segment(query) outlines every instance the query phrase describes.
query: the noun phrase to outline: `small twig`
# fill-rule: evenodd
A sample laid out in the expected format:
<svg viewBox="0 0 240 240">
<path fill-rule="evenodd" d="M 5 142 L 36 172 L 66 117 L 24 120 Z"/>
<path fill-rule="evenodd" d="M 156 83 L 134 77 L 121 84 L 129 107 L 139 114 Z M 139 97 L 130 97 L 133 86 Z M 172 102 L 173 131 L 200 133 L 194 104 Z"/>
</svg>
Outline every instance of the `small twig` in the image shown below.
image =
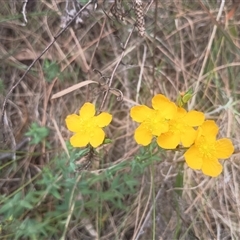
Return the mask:
<svg viewBox="0 0 240 240">
<path fill-rule="evenodd" d="M 112 88 L 108 89 L 112 91 L 110 92 L 114 92 L 114 91 L 119 93 L 119 95 L 117 97 L 117 101 L 123 101 L 124 97 L 122 91 L 118 89 L 114 88 Z"/>
<path fill-rule="evenodd" d="M 117 63 L 116 64 L 115 68 L 114 68 L 110 78 L 109 81 L 108 85 L 108 89 L 106 91 L 101 104 L 99 112 L 100 111 L 102 110 L 104 105 L 109 92 L 110 91 L 113 79 L 113 78 L 118 67 L 124 56 L 125 52 L 126 49 L 129 42 L 131 36 L 133 32 L 135 27 L 133 27 L 131 32 L 130 32 L 123 48 L 124 49 Z"/>
<path fill-rule="evenodd" d="M 2 113 L 1 118 L 3 130 L 2 135 L 3 133 L 3 141 L 6 142 L 5 134 L 4 130 L 5 126 L 4 121 L 4 117 L 8 117 L 6 115 L 6 108 L 7 102 L 9 98 L 13 91 L 20 83 L 31 69 L 36 62 L 49 50 L 59 37 L 71 24 L 83 10 L 87 8 L 94 0 L 91 0 L 83 6 L 69 22 L 66 26 L 66 27 L 61 30 L 54 38 L 51 42 L 36 59 L 32 60 L 34 61 L 32 62 L 24 73 L 23 75 L 12 87 L 7 94 L 4 100 L 2 107 Z"/>
<path fill-rule="evenodd" d="M 22 12 L 25 24 L 23 25 L 26 25 L 28 21 L 27 22 L 26 11 L 26 5 L 27 7 L 28 0 L 25 0 L 23 3 Z"/>
<path fill-rule="evenodd" d="M 136 101 L 138 103 L 139 94 L 141 86 L 143 73 L 145 60 L 146 60 L 146 55 L 147 49 L 145 45 L 144 44 L 144 49 L 142 62 L 140 72 L 139 78 L 137 86 Z"/>
</svg>

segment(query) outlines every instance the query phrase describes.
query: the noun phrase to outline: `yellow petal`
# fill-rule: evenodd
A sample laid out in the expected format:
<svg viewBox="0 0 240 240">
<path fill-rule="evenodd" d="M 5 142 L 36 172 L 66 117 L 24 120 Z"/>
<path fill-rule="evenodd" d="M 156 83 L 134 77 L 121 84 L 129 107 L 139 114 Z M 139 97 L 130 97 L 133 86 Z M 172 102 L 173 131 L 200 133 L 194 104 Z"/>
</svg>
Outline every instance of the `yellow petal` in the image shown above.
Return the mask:
<svg viewBox="0 0 240 240">
<path fill-rule="evenodd" d="M 170 100 L 165 96 L 161 94 L 157 94 L 159 95 L 155 95 L 152 99 L 152 105 L 155 110 L 161 110 L 162 108 L 165 104 L 170 102 Z"/>
<path fill-rule="evenodd" d="M 167 103 L 166 103 L 162 109 L 161 112 L 162 114 L 165 118 L 170 120 L 173 119 L 176 114 L 177 110 L 177 107 L 175 103 L 171 102 Z"/>
<path fill-rule="evenodd" d="M 89 142 L 89 134 L 88 134 L 84 132 L 80 132 L 82 133 L 77 133 L 70 138 L 70 142 L 73 147 L 85 147 Z"/>
<path fill-rule="evenodd" d="M 230 139 L 224 138 L 222 139 L 217 140 L 215 144 L 216 150 L 216 157 L 222 159 L 229 158 L 232 154 L 234 151 L 234 147 Z"/>
<path fill-rule="evenodd" d="M 205 117 L 203 113 L 201 112 L 195 111 L 192 111 L 188 112 L 184 118 L 184 122 L 188 125 L 194 127 L 202 125 L 204 121 Z"/>
<path fill-rule="evenodd" d="M 159 94 L 154 97 L 153 97 L 152 101 L 152 105 L 155 110 L 159 111 L 164 118 L 169 119 L 173 119 L 173 118 L 177 112 L 177 108 L 176 104 L 172 102 L 163 95 Z"/>
<path fill-rule="evenodd" d="M 130 115 L 134 121 L 141 123 L 142 122 L 148 118 L 152 118 L 150 117 L 154 114 L 154 110 L 144 105 L 139 105 L 141 106 L 135 106 L 131 108 Z"/>
<path fill-rule="evenodd" d="M 177 115 L 176 113 L 175 117 L 180 118 L 184 117 L 185 115 L 186 117 L 187 111 L 183 108 L 177 107 Z"/>
<path fill-rule="evenodd" d="M 141 124 L 135 131 L 134 138 L 137 143 L 142 145 L 145 146 L 149 145 L 152 139 L 152 133 L 146 128 Z"/>
<path fill-rule="evenodd" d="M 96 122 L 99 127 L 104 127 L 108 125 L 109 125 L 112 120 L 112 115 L 108 113 L 104 112 L 102 112 L 102 113 L 95 117 L 94 118 Z"/>
<path fill-rule="evenodd" d="M 190 168 L 195 169 L 196 169 L 200 170 L 202 167 L 203 161 L 202 156 L 198 149 L 194 144 L 193 146 L 192 146 L 186 151 L 184 155 L 186 162 Z"/>
<path fill-rule="evenodd" d="M 201 126 L 202 131 L 202 135 L 206 136 L 208 138 L 216 138 L 216 136 L 218 132 L 219 129 L 215 122 L 216 121 L 210 120 L 208 120 L 204 122 Z"/>
<path fill-rule="evenodd" d="M 71 114 L 73 115 L 68 115 L 65 120 L 67 127 L 70 131 L 74 132 L 78 132 L 80 131 L 82 127 L 80 123 L 80 116 L 79 116 L 75 114 Z"/>
<path fill-rule="evenodd" d="M 93 134 L 90 139 L 90 144 L 95 148 L 102 144 L 104 140 L 105 136 L 105 132 L 100 128 L 95 128 L 93 133 L 91 134 Z"/>
<path fill-rule="evenodd" d="M 194 142 L 196 138 L 197 134 L 196 130 L 195 130 L 191 127 L 186 126 L 185 129 L 184 133 L 181 134 L 181 142 L 184 148 L 185 147 L 190 147 Z"/>
<path fill-rule="evenodd" d="M 85 103 L 82 107 L 79 112 L 81 118 L 86 119 L 88 119 L 94 116 L 95 114 L 95 107 L 92 103 L 86 102 L 88 103 Z"/>
<path fill-rule="evenodd" d="M 204 159 L 203 162 L 202 171 L 205 175 L 209 176 L 214 177 L 218 176 L 222 171 L 222 166 L 218 161 L 217 159 Z"/>
<path fill-rule="evenodd" d="M 180 134 L 176 133 L 169 132 L 161 134 L 157 139 L 157 142 L 160 147 L 166 149 L 174 149 L 179 145 L 180 141 Z"/>
</svg>

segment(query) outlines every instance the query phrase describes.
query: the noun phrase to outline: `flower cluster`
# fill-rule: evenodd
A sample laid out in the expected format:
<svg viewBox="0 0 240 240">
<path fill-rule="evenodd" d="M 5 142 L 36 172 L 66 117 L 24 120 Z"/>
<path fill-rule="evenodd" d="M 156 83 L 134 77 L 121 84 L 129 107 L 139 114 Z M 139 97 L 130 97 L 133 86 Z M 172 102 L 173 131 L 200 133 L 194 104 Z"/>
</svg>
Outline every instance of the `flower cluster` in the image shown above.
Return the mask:
<svg viewBox="0 0 240 240">
<path fill-rule="evenodd" d="M 184 147 L 190 147 L 194 142 L 197 135 L 197 131 L 193 128 L 201 125 L 204 121 L 204 115 L 202 112 L 194 111 L 187 112 L 184 108 L 179 107 L 164 96 L 164 95 L 159 94 L 154 96 L 152 100 L 152 105 L 153 109 L 149 108 L 144 105 L 136 106 L 131 109 L 130 115 L 134 121 L 141 123 L 139 127 L 135 131 L 134 137 L 137 143 L 145 146 L 150 144 L 153 136 L 157 136 L 157 142 L 160 147 L 166 149 L 174 149 L 180 144 Z"/>
<path fill-rule="evenodd" d="M 216 137 L 218 132 L 218 127 L 214 121 L 205 120 L 204 113 L 197 111 L 187 111 L 181 107 L 179 107 L 164 96 L 160 94 L 157 95 L 152 98 L 152 109 L 144 105 L 136 106 L 132 108 L 130 114 L 133 120 L 141 124 L 139 126 L 135 131 L 134 137 L 137 143 L 146 146 L 151 143 L 152 138 L 155 136 L 157 139 L 157 144 L 164 149 L 175 149 L 180 145 L 185 148 L 189 149 L 183 154 L 189 167 L 200 170 L 206 175 L 214 177 L 218 176 L 222 171 L 222 166 L 217 159 L 222 159 L 230 157 L 234 150 L 231 140 L 224 138 L 216 141 Z"/>
<path fill-rule="evenodd" d="M 130 113 L 131 118 L 140 124 L 135 131 L 134 138 L 139 145 L 148 146 L 155 137 L 158 145 L 164 149 L 179 149 L 179 146 L 187 149 L 184 155 L 186 162 L 190 168 L 202 171 L 206 175 L 214 177 L 218 176 L 222 171 L 222 166 L 217 159 L 224 159 L 230 157 L 234 150 L 233 144 L 230 140 L 225 138 L 217 140 L 216 138 L 219 129 L 214 121 L 206 120 L 204 114 L 198 111 L 187 111 L 182 107 L 186 99 L 178 101 L 178 106 L 162 94 L 158 94 L 152 98 L 152 108 L 142 105 L 132 107 Z M 95 117 L 95 106 L 90 103 L 85 103 L 79 111 L 79 115 L 75 114 L 67 116 L 66 121 L 67 128 L 75 134 L 70 138 L 70 142 L 73 147 L 84 147 L 89 144 L 95 148 L 101 145 L 105 139 L 105 134 L 102 128 L 110 124 L 112 117 L 109 113 L 103 112 Z"/>
</svg>

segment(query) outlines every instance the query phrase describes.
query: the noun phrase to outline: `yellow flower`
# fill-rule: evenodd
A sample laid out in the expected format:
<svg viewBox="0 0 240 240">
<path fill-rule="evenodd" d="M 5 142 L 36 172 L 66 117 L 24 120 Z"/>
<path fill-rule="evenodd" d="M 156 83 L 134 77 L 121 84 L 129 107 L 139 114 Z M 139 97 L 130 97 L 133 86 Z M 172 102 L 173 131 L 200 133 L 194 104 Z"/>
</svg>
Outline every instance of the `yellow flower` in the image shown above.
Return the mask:
<svg viewBox="0 0 240 240">
<path fill-rule="evenodd" d="M 85 103 L 82 107 L 79 112 L 79 115 L 76 114 L 68 115 L 66 119 L 65 119 L 67 127 L 69 130 L 75 133 L 70 139 L 70 142 L 73 147 L 84 147 L 89 143 L 95 148 L 99 146 L 99 145 L 103 143 L 105 137 L 105 133 L 102 129 L 102 127 L 108 126 L 112 119 L 112 115 L 108 114 L 110 113 L 103 112 L 95 117 L 95 107 L 93 104 L 89 103 Z"/>
<path fill-rule="evenodd" d="M 204 115 L 202 112 L 194 111 L 187 112 L 186 110 L 182 108 L 178 108 L 176 114 L 173 119 L 169 121 L 169 128 L 168 132 L 162 134 L 158 137 L 157 142 L 160 147 L 167 149 L 175 149 L 181 142 L 183 146 L 184 147 L 190 147 L 194 142 L 196 138 L 197 131 L 192 127 L 195 127 L 200 126 L 204 121 Z"/>
<path fill-rule="evenodd" d="M 146 146 L 151 142 L 153 136 L 157 136 L 168 131 L 169 127 L 168 121 L 173 118 L 177 110 L 177 106 L 167 98 L 163 95 L 159 94 L 153 97 L 152 102 L 153 109 L 150 108 L 144 105 L 136 106 L 132 107 L 131 112 L 130 110 L 130 115 L 134 121 L 141 123 L 139 127 L 135 130 L 134 137 L 137 143 Z"/>
<path fill-rule="evenodd" d="M 218 176 L 222 171 L 222 166 L 217 159 L 222 159 L 229 158 L 232 154 L 234 150 L 233 144 L 229 139 L 225 138 L 216 140 L 216 136 L 218 132 L 219 128 L 214 121 L 208 120 L 203 123 L 199 128 L 197 132 L 197 137 L 195 142 L 193 146 L 192 146 L 185 152 L 184 156 L 189 167 L 193 169 L 201 169 L 204 174 L 209 176 L 214 177 Z"/>
</svg>

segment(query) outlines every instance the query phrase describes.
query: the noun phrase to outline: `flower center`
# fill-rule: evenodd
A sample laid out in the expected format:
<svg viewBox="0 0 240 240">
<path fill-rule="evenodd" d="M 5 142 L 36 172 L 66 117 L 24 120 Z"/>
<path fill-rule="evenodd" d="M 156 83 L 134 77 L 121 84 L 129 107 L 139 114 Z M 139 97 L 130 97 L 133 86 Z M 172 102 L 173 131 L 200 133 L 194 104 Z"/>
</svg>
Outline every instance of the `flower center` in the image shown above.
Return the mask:
<svg viewBox="0 0 240 240">
<path fill-rule="evenodd" d="M 143 123 L 142 123 L 144 127 L 145 128 L 150 132 L 151 132 L 152 135 L 159 136 L 161 133 L 169 131 L 168 130 L 168 120 L 165 119 L 159 111 L 155 111 L 152 115 L 147 117 Z"/>
<path fill-rule="evenodd" d="M 80 123 L 81 128 L 81 132 L 87 133 L 85 132 L 90 133 L 94 131 L 92 130 L 96 127 L 96 123 L 94 117 L 93 117 L 89 119 L 81 119 L 79 125 Z"/>
<path fill-rule="evenodd" d="M 177 121 L 174 120 L 170 121 L 169 126 L 169 132 L 176 133 L 176 132 L 180 133 L 184 133 L 187 125 L 181 122 L 182 121 Z"/>
<path fill-rule="evenodd" d="M 213 158 L 215 155 L 216 151 L 215 144 L 211 142 L 210 142 L 205 138 L 207 137 L 201 136 L 199 139 L 197 144 L 199 148 L 200 152 L 204 158 Z"/>
</svg>

